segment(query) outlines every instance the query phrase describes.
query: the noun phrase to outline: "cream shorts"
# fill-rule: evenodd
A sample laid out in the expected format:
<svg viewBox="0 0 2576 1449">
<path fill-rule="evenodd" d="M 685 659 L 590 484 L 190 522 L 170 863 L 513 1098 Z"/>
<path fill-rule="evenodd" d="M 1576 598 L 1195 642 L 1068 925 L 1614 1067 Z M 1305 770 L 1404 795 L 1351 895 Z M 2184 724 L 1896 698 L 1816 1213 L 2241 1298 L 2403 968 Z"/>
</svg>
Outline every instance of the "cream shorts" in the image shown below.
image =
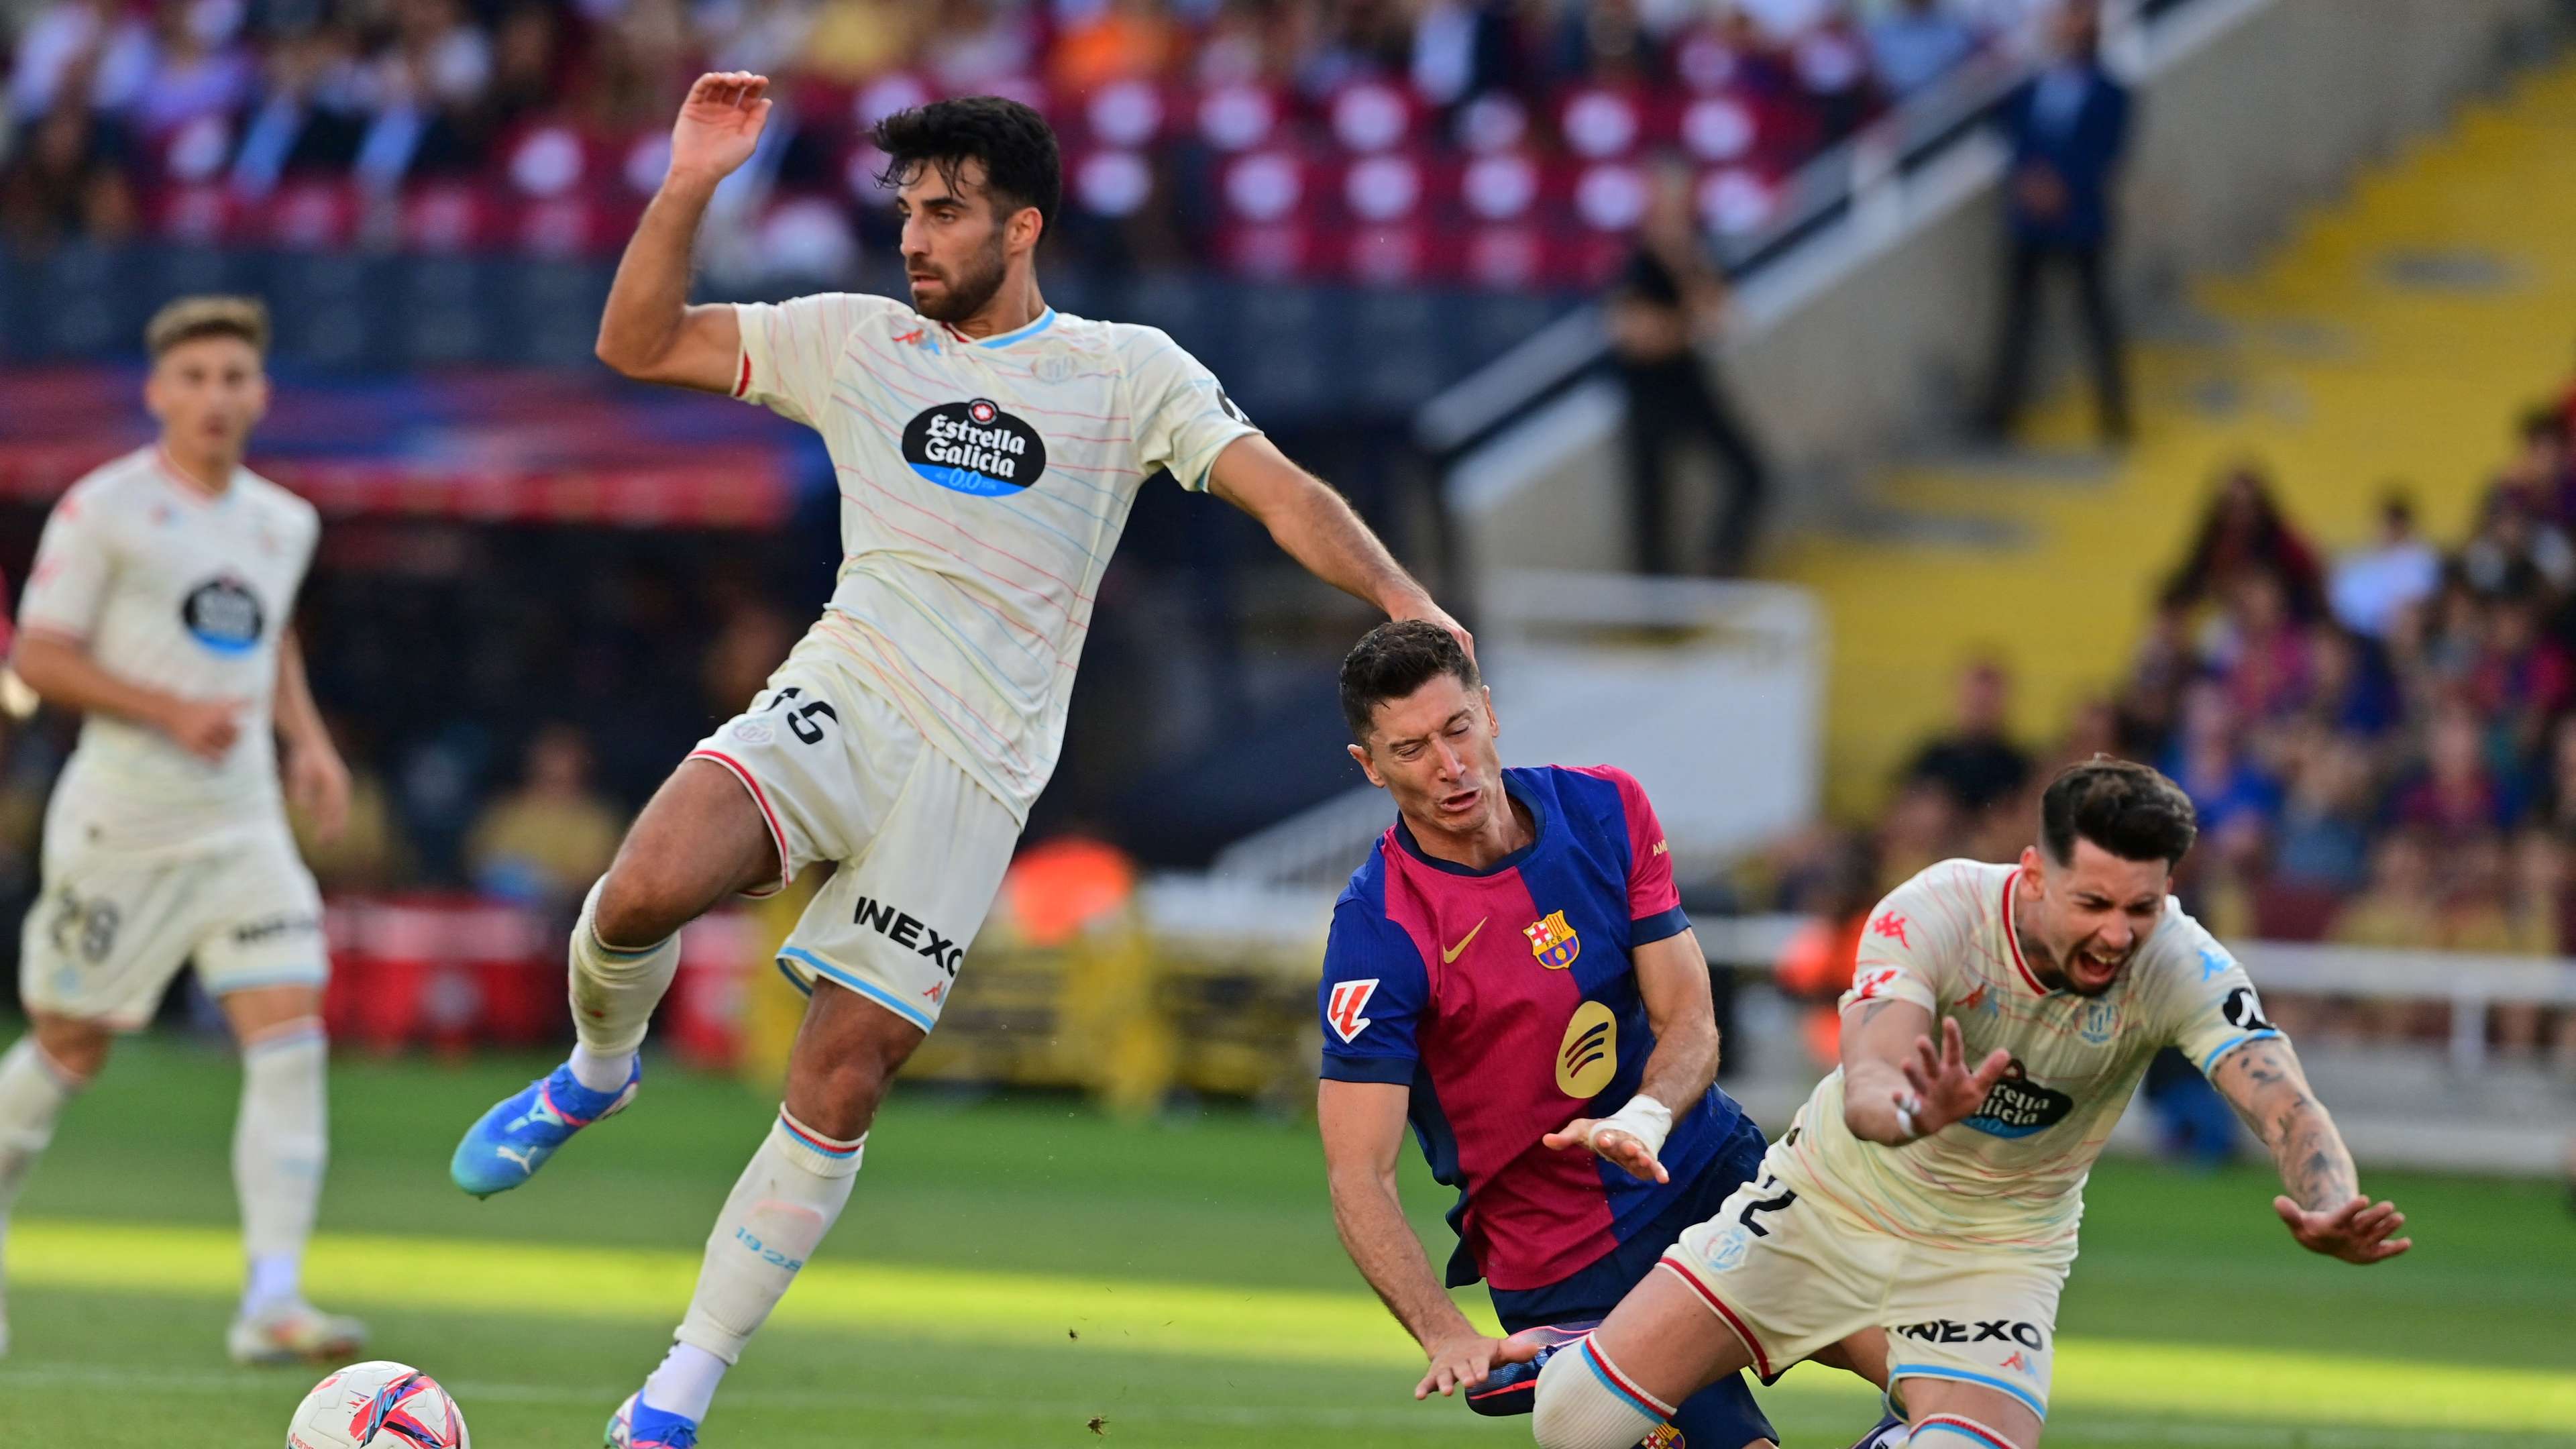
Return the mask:
<svg viewBox="0 0 2576 1449">
<path fill-rule="evenodd" d="M 818 978 L 846 987 L 927 1032 L 935 1026 L 970 945 L 996 896 L 1019 839 L 1021 824 L 1002 803 L 920 735 L 892 704 L 828 660 L 800 651 L 779 668 L 753 706 L 709 735 L 688 757 L 710 761 L 735 775 L 760 811 L 773 836 L 782 866 L 781 888 L 808 864 L 832 860 L 839 867 L 807 907 L 776 959 L 783 974 L 808 993 Z"/>
<path fill-rule="evenodd" d="M 1796 1193 L 1765 1167 L 1764 1175 L 1738 1189 L 1711 1219 L 1687 1229 L 1658 1265 L 1694 1289 L 1720 1321 L 1745 1343 L 1766 1382 L 1804 1358 L 1865 1328 L 1883 1328 L 1889 1337 L 1890 1387 L 1900 1396 L 1905 1378 L 1931 1378 L 1982 1384 L 2017 1400 L 2044 1420 L 2051 1378 L 2057 1304 L 2074 1251 L 2028 1255 L 1927 1244 L 1895 1236 Z"/>
<path fill-rule="evenodd" d="M 263 985 L 322 985 L 329 975 L 320 894 L 283 825 L 204 853 L 138 858 L 87 845 L 77 821 L 49 817 L 42 867 L 44 889 L 22 926 L 21 995 L 26 1007 L 130 1030 L 148 1024 L 171 980 L 192 961 L 204 988 L 214 996 Z"/>
</svg>

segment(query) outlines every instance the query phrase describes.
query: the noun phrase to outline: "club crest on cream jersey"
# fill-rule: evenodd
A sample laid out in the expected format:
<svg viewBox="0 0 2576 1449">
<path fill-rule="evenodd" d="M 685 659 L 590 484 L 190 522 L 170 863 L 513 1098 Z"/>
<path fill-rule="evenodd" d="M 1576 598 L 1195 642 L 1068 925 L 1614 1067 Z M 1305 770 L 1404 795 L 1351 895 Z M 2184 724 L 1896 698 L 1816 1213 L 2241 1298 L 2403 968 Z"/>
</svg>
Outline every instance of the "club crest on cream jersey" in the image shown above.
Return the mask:
<svg viewBox="0 0 2576 1449">
<path fill-rule="evenodd" d="M 1072 681 L 1105 567 L 1140 488 L 1161 470 L 1190 490 L 1204 490 L 1219 452 L 1255 430 L 1206 369 L 1161 330 L 1047 312 L 1016 332 L 972 340 L 888 297 L 838 293 L 736 307 L 743 347 L 734 393 L 822 433 L 840 492 L 843 559 L 833 596 L 798 651 L 831 658 L 858 683 L 890 700 L 925 737 L 1024 820 L 1060 752 Z"/>
</svg>

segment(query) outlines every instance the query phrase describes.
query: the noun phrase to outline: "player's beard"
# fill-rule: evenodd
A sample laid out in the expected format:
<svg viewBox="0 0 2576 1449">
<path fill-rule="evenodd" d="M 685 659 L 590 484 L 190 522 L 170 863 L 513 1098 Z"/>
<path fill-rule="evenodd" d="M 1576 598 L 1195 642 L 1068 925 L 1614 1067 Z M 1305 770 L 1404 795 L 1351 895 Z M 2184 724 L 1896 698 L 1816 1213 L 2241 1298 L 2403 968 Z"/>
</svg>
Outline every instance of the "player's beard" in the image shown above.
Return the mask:
<svg viewBox="0 0 2576 1449">
<path fill-rule="evenodd" d="M 989 243 L 964 272 L 953 277 L 941 271 L 938 275 L 944 286 L 941 294 L 926 304 L 915 290 L 915 308 L 926 318 L 953 325 L 968 320 L 982 310 L 999 291 L 1007 272 L 1001 229 L 996 226 Z"/>
</svg>

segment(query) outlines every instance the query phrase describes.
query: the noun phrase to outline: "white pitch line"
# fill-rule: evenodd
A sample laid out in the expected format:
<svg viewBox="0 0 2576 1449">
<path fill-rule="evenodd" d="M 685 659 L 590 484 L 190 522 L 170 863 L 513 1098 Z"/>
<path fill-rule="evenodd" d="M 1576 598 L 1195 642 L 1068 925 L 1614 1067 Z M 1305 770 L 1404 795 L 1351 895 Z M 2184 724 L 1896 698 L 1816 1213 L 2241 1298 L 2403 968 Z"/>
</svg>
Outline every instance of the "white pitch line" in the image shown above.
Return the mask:
<svg viewBox="0 0 2576 1449">
<path fill-rule="evenodd" d="M 1464 1425 L 1427 1418 L 1439 1412 L 1334 1408 L 1309 1404 L 1265 1406 L 1177 1405 L 1136 1406 L 1125 1400 L 1108 1403 L 1034 1402 L 1024 1398 L 897 1395 L 854 1391 L 780 1389 L 747 1391 L 742 1397 L 759 1405 L 785 1409 L 860 1408 L 884 1412 L 1078 1421 L 1107 1410 L 1110 1422 L 1166 1421 L 1249 1428 L 1303 1425 L 1331 1429 L 1371 1429 L 1428 1435 L 1454 1433 Z M 2115 1417 L 2077 1411 L 2066 1431 L 2082 1437 L 2128 1443 L 2225 1445 L 2232 1449 L 2309 1449 L 2326 1442 L 2340 1449 L 2554 1449 L 2576 1445 L 2576 1435 L 2481 1433 L 2341 1425 L 2312 1427 L 2189 1419 L 2158 1420 Z M 236 1393 L 273 1381 L 255 1373 L 157 1372 L 144 1376 L 101 1364 L 32 1364 L 0 1368 L 0 1387 L 114 1387 L 123 1398 Z M 614 1405 L 632 1385 L 594 1387 L 441 1379 L 463 1405 L 486 1401 L 515 1403 Z"/>
</svg>

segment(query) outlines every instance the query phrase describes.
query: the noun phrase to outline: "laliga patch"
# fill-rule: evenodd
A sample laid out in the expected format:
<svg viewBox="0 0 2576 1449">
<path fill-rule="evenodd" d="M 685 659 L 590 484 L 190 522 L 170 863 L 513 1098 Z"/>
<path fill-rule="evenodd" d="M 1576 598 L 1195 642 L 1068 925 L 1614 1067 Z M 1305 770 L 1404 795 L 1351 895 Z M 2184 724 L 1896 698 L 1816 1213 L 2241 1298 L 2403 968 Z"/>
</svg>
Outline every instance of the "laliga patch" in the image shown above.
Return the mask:
<svg viewBox="0 0 2576 1449">
<path fill-rule="evenodd" d="M 2033 1135 L 2064 1120 L 2074 1107 L 2074 1099 L 2068 1094 L 2026 1079 L 2024 1065 L 2016 1058 L 2007 1067 L 2005 1076 L 1997 1082 L 1976 1114 L 1963 1119 L 1966 1126 L 2002 1138 L 2019 1138 Z"/>
<path fill-rule="evenodd" d="M 917 474 L 943 487 L 977 496 L 998 497 L 1028 488 L 1043 472 L 1047 462 L 1045 446 L 1035 429 L 986 398 L 935 406 L 916 415 L 905 427 L 902 438 L 902 455 Z"/>
<path fill-rule="evenodd" d="M 1347 1046 L 1372 1023 L 1370 1019 L 1361 1014 L 1367 1001 L 1379 984 L 1378 977 L 1337 983 L 1331 990 L 1325 1012 L 1326 1021 Z"/>
<path fill-rule="evenodd" d="M 184 597 L 181 607 L 182 623 L 188 633 L 202 645 L 220 654 L 234 655 L 245 653 L 256 647 L 264 632 L 264 610 L 258 597 L 244 583 L 230 576 L 218 576 L 195 587 Z"/>
</svg>

